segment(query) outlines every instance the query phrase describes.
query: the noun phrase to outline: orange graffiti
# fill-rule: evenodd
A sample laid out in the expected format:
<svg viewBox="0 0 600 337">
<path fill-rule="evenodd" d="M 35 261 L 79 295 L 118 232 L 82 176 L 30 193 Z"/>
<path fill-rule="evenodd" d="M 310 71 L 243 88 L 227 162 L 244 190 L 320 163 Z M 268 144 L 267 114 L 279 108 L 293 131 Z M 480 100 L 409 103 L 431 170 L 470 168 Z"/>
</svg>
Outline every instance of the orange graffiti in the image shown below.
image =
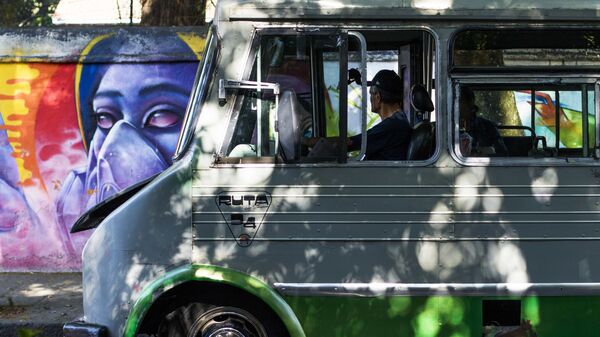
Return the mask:
<svg viewBox="0 0 600 337">
<path fill-rule="evenodd" d="M 40 99 L 48 82 L 56 70 L 58 66 L 53 64 L 39 64 L 7 63 L 0 65 L 0 108 L 5 124 L 3 128 L 7 130 L 9 141 L 13 149 L 13 155 L 18 167 L 21 185 L 26 186 L 38 185 L 45 191 L 45 187 L 42 181 L 35 155 L 35 127 Z"/>
</svg>

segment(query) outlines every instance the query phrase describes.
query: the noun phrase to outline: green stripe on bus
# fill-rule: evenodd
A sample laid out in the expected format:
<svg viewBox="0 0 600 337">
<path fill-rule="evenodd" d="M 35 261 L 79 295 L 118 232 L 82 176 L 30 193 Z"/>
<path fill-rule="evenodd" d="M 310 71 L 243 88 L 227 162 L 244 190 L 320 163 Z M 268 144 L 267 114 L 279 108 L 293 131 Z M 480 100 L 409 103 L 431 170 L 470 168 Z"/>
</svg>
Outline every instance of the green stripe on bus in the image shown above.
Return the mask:
<svg viewBox="0 0 600 337">
<path fill-rule="evenodd" d="M 262 281 L 249 275 L 233 270 L 216 266 L 202 265 L 185 265 L 169 272 L 153 282 L 144 289 L 135 303 L 125 324 L 124 337 L 134 337 L 141 321 L 155 299 L 166 291 L 178 285 L 188 281 L 203 281 L 212 282 L 234 286 L 246 291 L 264 301 L 280 318 L 288 330 L 291 337 L 305 337 L 304 331 L 294 313 L 286 302 L 268 285 Z"/>
<path fill-rule="evenodd" d="M 520 297 L 464 296 L 392 296 L 388 297 L 330 296 L 287 296 L 284 297 L 299 319 L 307 337 L 318 337 L 322 336 L 339 337 L 387 336 L 420 337 L 470 337 L 493 336 L 493 332 L 484 335 L 482 302 L 488 300 L 520 300 L 520 320 L 529 321 L 537 336 L 567 337 L 580 336 L 600 336 L 600 296 L 526 296 Z"/>
</svg>

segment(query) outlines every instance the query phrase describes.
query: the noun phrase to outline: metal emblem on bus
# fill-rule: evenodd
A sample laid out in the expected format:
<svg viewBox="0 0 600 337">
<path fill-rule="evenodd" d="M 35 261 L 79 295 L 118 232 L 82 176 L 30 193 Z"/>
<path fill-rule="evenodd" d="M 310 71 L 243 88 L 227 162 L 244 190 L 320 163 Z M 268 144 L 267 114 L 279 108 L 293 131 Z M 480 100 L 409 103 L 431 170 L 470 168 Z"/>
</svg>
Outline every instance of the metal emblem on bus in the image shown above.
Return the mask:
<svg viewBox="0 0 600 337">
<path fill-rule="evenodd" d="M 232 235 L 240 246 L 249 246 L 252 242 L 262 223 L 272 201 L 272 197 L 268 192 L 260 191 L 224 191 L 217 194 L 216 199 L 216 203 Z"/>
</svg>

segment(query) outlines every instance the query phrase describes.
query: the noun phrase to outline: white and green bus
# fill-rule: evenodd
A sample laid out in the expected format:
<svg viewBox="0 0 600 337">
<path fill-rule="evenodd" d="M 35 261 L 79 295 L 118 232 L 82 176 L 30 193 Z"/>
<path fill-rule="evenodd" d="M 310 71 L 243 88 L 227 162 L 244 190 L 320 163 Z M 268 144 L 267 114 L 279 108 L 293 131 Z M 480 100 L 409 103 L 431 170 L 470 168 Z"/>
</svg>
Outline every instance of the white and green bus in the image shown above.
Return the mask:
<svg viewBox="0 0 600 337">
<path fill-rule="evenodd" d="M 73 230 L 95 229 L 83 252 L 84 321 L 65 324 L 65 336 L 103 336 L 295 337 L 414 336 L 422 337 L 513 336 L 600 336 L 600 120 L 595 117 L 600 108 L 600 2 L 592 0 L 477 1 L 473 0 L 276 0 L 248 1 L 220 0 L 175 155 L 175 164 L 163 173 L 125 191 L 88 211 Z M 413 128 L 406 161 L 363 160 L 369 138 L 362 137 L 363 148 L 349 153 L 346 138 L 363 133 L 380 121 L 370 111 L 367 83 L 379 69 L 392 69 L 402 77 L 403 112 Z M 486 121 L 486 133 L 467 125 L 461 99 L 469 99 L 478 119 Z M 491 131 L 502 149 L 484 143 Z M 303 138 L 319 137 L 323 140 L 309 148 Z"/>
</svg>

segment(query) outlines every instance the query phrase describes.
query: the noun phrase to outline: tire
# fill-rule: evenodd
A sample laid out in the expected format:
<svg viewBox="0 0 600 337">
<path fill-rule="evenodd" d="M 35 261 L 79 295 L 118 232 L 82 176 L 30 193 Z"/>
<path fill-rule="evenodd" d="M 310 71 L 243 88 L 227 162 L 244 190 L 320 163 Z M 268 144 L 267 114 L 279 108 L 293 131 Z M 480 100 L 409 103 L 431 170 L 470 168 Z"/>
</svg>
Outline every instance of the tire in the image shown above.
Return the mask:
<svg viewBox="0 0 600 337">
<path fill-rule="evenodd" d="M 224 305 L 193 303 L 177 309 L 166 316 L 158 327 L 157 337 L 281 337 L 288 336 L 287 331 L 279 319 L 269 310 L 259 307 L 250 309 L 256 314 L 249 313 L 250 308 L 241 308 L 235 305 Z"/>
</svg>

